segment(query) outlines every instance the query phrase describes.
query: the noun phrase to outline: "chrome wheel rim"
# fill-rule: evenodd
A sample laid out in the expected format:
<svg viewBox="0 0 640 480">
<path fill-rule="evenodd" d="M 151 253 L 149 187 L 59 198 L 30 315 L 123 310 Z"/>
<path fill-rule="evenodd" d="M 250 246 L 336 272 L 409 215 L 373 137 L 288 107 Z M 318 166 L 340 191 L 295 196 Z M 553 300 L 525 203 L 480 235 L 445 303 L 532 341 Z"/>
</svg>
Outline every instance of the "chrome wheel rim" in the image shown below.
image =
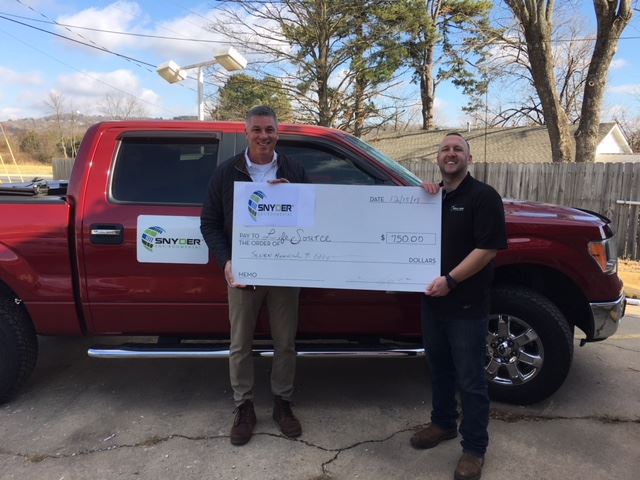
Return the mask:
<svg viewBox="0 0 640 480">
<path fill-rule="evenodd" d="M 489 327 L 486 339 L 487 349 L 485 370 L 489 381 L 497 384 L 510 386 L 521 385 L 530 381 L 541 371 L 544 363 L 544 349 L 538 334 L 527 322 L 515 316 L 506 314 L 498 314 L 489 316 Z"/>
</svg>

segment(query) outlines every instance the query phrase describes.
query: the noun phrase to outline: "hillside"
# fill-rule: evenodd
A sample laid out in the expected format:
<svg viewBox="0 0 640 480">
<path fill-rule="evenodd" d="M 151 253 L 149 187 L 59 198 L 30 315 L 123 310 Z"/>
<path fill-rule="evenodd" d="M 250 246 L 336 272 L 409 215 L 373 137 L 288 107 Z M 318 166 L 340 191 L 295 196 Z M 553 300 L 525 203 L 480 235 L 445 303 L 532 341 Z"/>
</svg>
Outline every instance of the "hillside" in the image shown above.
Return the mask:
<svg viewBox="0 0 640 480">
<path fill-rule="evenodd" d="M 14 161 L 19 164 L 31 164 L 36 165 L 51 164 L 51 158 L 63 157 L 62 153 L 56 146 L 59 142 L 59 132 L 61 128 L 70 145 L 72 137 L 77 145 L 89 126 L 106 118 L 90 116 L 65 114 L 61 118 L 60 125 L 53 116 L 34 118 L 12 119 L 0 122 L 4 135 L 0 132 L 0 168 L 0 172 L 5 172 L 5 166 L 13 165 Z M 20 145 L 25 135 L 33 134 L 32 151 L 22 151 Z M 35 150 L 41 150 L 41 155 L 36 154 Z"/>
</svg>

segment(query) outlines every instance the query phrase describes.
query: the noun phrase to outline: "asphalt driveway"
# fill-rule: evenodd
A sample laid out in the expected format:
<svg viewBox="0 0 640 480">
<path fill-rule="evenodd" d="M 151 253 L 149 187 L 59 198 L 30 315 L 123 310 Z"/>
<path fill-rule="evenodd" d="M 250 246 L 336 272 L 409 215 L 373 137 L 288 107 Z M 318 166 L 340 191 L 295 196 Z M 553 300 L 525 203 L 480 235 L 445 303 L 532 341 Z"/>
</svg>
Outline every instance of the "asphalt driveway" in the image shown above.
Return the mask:
<svg viewBox="0 0 640 480">
<path fill-rule="evenodd" d="M 423 359 L 299 359 L 295 410 L 303 423 L 304 435 L 298 440 L 283 439 L 270 417 L 271 400 L 268 390 L 269 359 L 256 360 L 258 432 L 248 445 L 234 448 L 227 439 L 233 411 L 228 384 L 226 360 L 99 360 L 86 357 L 86 350 L 94 341 L 89 339 L 41 338 L 41 354 L 35 373 L 20 396 L 0 409 L 0 478 L 52 480 L 93 479 L 335 479 L 450 479 L 461 448 L 455 439 L 429 451 L 415 451 L 409 445 L 409 436 L 428 419 L 430 387 Z M 629 315 L 618 334 L 605 342 L 577 347 L 573 366 L 565 385 L 549 400 L 527 408 L 494 403 L 490 430 L 491 443 L 483 478 L 546 479 L 571 478 L 637 480 L 640 466 L 640 307 L 629 307 Z"/>
</svg>

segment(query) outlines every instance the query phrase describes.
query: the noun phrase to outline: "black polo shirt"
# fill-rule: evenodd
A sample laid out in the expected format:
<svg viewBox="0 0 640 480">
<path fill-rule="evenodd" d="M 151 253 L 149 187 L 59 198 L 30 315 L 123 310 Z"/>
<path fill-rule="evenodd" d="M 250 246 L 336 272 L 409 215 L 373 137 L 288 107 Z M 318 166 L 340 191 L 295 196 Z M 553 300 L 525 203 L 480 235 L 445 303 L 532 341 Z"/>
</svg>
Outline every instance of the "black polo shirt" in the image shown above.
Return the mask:
<svg viewBox="0 0 640 480">
<path fill-rule="evenodd" d="M 441 272 L 443 276 L 453 270 L 474 248 L 499 250 L 507 248 L 507 242 L 504 209 L 501 197 L 492 187 L 475 179 L 469 173 L 453 192 L 443 192 L 442 215 Z M 445 297 L 425 297 L 432 307 L 444 313 L 464 317 L 475 317 L 487 315 L 489 311 L 489 293 L 493 275 L 493 260 L 479 272 L 463 281 Z"/>
</svg>

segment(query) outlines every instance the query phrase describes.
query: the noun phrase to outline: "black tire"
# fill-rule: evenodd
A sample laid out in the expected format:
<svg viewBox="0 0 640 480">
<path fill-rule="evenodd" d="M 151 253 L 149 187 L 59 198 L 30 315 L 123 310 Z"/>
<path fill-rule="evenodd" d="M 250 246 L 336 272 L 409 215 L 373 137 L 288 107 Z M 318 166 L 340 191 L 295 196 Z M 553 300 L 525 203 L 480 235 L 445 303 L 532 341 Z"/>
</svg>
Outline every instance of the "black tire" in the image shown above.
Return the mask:
<svg viewBox="0 0 640 480">
<path fill-rule="evenodd" d="M 486 368 L 490 395 L 493 400 L 522 405 L 531 404 L 546 399 L 562 385 L 569 371 L 573 355 L 573 337 L 572 330 L 561 311 L 547 298 L 529 289 L 523 287 L 499 286 L 492 291 L 492 303 L 487 340 L 487 359 Z"/>
<path fill-rule="evenodd" d="M 24 383 L 32 372 L 36 363 L 38 352 L 38 345 L 36 332 L 28 315 L 22 305 L 17 305 L 13 299 L 5 298 L 0 298 L 0 404 L 9 400 Z"/>
</svg>

